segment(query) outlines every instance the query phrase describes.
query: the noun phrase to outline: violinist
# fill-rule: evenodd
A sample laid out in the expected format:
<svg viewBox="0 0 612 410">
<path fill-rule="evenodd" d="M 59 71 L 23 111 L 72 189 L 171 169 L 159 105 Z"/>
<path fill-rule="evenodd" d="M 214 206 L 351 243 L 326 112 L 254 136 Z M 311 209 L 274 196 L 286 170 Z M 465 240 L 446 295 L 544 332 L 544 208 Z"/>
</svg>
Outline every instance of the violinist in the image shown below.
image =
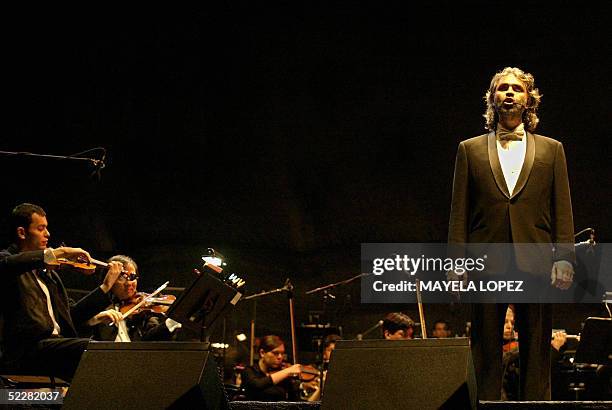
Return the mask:
<svg viewBox="0 0 612 410">
<path fill-rule="evenodd" d="M 321 371 L 321 379 L 317 381 L 319 385 L 314 388 L 312 393 L 308 396 L 308 401 L 315 401 L 320 400 L 321 394 L 324 387 L 326 381 L 326 377 L 328 370 L 332 352 L 335 350 L 336 342 L 342 339 L 340 335 L 334 334 L 328 334 L 323 340 L 323 345 L 322 362 L 320 367 Z"/>
<path fill-rule="evenodd" d="M 297 364 L 287 366 L 283 364 L 285 353 L 285 346 L 283 341 L 279 336 L 273 335 L 269 335 L 261 338 L 259 353 L 259 361 L 255 362 L 253 366 L 248 366 L 242 374 L 242 383 L 248 400 L 265 401 L 295 401 L 299 400 L 299 381 L 293 378 L 301 372 L 301 365 Z"/>
<path fill-rule="evenodd" d="M 329 366 L 329 364 L 333 350 L 335 350 L 336 342 L 342 338 L 337 334 L 328 334 L 324 339 L 323 343 L 322 368 L 325 373 Z"/>
<path fill-rule="evenodd" d="M 10 215 L 9 238 L 11 245 L 0 253 L 0 274 L 3 322 L 2 329 L 2 364 L 4 368 L 56 376 L 70 382 L 89 340 L 78 338 L 74 324 L 84 321 L 109 303 L 108 293 L 123 268 L 120 262 L 112 262 L 102 284 L 74 305 L 70 302 L 59 274 L 48 267 L 56 264 L 59 257 L 74 261 L 90 259 L 89 253 L 79 248 L 62 247 L 54 249 L 47 247 L 50 235 L 45 211 L 38 205 L 24 203 L 15 207 Z"/>
<path fill-rule="evenodd" d="M 176 329 L 181 327 L 180 323 L 165 317 L 161 311 L 167 310 L 167 306 L 158 313 L 149 308 L 138 310 L 123 320 L 123 316 L 129 309 L 142 300 L 146 295 L 137 292 L 139 274 L 137 264 L 131 257 L 123 255 L 115 255 L 108 260 L 109 263 L 118 262 L 123 265 L 123 272 L 111 288 L 112 302 L 104 311 L 98 313 L 87 322 L 95 340 L 104 340 L 121 342 L 140 341 L 165 341 L 172 340 Z"/>
</svg>

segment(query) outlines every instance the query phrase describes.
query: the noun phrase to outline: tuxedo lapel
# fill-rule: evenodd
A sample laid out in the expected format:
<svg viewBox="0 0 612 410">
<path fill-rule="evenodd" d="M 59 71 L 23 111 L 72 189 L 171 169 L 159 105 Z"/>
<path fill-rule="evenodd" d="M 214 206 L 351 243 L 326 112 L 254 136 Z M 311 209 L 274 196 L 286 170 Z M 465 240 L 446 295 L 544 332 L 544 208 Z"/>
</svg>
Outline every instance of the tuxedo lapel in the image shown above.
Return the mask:
<svg viewBox="0 0 612 410">
<path fill-rule="evenodd" d="M 510 198 L 509 190 L 508 190 L 499 159 L 497 149 L 496 137 L 494 132 L 490 132 L 487 139 L 488 143 L 488 151 L 489 163 L 495 180 L 498 187 L 503 194 L 508 198 Z M 523 173 L 521 170 L 521 177 Z M 528 148 L 531 144 L 528 144 Z"/>
<path fill-rule="evenodd" d="M 530 174 L 533 167 L 535 155 L 535 139 L 532 133 L 527 132 L 527 144 L 524 162 L 511 199 L 518 195 L 525 186 Z"/>
</svg>

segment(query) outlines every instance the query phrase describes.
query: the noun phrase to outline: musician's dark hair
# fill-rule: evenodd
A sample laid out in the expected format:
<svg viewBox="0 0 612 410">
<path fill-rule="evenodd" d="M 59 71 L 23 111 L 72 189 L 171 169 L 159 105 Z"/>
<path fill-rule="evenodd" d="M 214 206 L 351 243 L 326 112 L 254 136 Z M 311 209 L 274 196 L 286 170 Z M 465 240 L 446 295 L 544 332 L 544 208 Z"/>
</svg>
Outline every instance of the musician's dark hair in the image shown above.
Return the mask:
<svg viewBox="0 0 612 410">
<path fill-rule="evenodd" d="M 439 323 L 443 324 L 446 331 L 449 332 L 451 331 L 449 322 L 444 319 L 438 319 L 433 323 L 432 332 L 435 330 L 437 324 Z"/>
<path fill-rule="evenodd" d="M 486 110 L 483 116 L 485 119 L 485 128 L 490 131 L 495 131 L 499 118 L 495 108 L 494 98 L 496 89 L 500 78 L 506 75 L 512 74 L 518 79 L 525 84 L 528 96 L 527 105 L 522 115 L 522 120 L 527 131 L 534 132 L 539 122 L 539 119 L 536 113 L 542 97 L 535 85 L 535 80 L 533 75 L 515 67 L 506 67 L 498 72 L 492 77 L 489 88 L 485 94 L 484 98 L 486 105 Z"/>
<path fill-rule="evenodd" d="M 390 313 L 384 318 L 382 326 L 383 332 L 387 331 L 391 334 L 393 334 L 400 330 L 406 330 L 410 328 L 414 327 L 414 321 L 407 315 L 400 312 L 394 312 Z"/>
<path fill-rule="evenodd" d="M 343 339 L 342 338 L 340 335 L 336 334 L 330 334 L 326 336 L 323 341 L 323 348 L 327 348 L 330 344 L 335 343 L 339 340 Z"/>
<path fill-rule="evenodd" d="M 275 335 L 266 335 L 260 339 L 260 349 L 262 349 L 265 353 L 269 352 L 282 345 L 284 345 L 284 342 L 279 336 Z"/>
<path fill-rule="evenodd" d="M 138 266 L 134 260 L 130 257 L 125 255 L 115 255 L 108 259 L 108 263 L 114 261 L 121 262 L 124 266 L 128 264 L 132 264 L 134 267 L 136 273 L 138 273 Z"/>
<path fill-rule="evenodd" d="M 17 239 L 17 228 L 22 227 L 27 230 L 32 221 L 32 214 L 36 213 L 41 216 L 46 216 L 46 213 L 43 208 L 37 205 L 29 203 L 21 203 L 12 210 L 10 218 L 9 227 L 8 238 L 10 242 L 15 242 Z"/>
</svg>

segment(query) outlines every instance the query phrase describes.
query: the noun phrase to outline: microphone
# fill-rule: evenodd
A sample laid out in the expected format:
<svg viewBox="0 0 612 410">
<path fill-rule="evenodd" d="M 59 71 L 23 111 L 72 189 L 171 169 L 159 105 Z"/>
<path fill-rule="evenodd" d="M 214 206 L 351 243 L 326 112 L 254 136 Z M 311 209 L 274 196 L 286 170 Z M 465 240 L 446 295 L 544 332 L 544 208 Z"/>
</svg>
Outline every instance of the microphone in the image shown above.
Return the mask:
<svg viewBox="0 0 612 410">
<path fill-rule="evenodd" d="M 102 180 L 101 179 L 101 170 L 105 168 L 105 164 L 106 154 L 107 152 L 105 148 L 101 147 L 99 148 L 102 149 L 103 153 L 101 159 L 97 160 L 98 159 L 91 159 L 91 161 L 95 168 L 93 172 L 91 173 L 90 177 L 96 176 L 98 181 Z"/>
<path fill-rule="evenodd" d="M 575 244 L 575 249 L 579 249 L 586 246 L 586 253 L 593 253 L 596 245 L 597 245 L 595 233 L 595 229 L 590 227 L 584 229 L 573 236 L 576 238 L 582 234 L 588 232 L 589 234 L 589 240 L 579 242 Z"/>
<path fill-rule="evenodd" d="M 362 333 L 357 334 L 356 337 L 357 340 L 363 340 L 363 336 L 364 336 L 382 326 L 384 322 L 383 320 L 379 320 L 375 325 L 369 328 Z"/>
</svg>

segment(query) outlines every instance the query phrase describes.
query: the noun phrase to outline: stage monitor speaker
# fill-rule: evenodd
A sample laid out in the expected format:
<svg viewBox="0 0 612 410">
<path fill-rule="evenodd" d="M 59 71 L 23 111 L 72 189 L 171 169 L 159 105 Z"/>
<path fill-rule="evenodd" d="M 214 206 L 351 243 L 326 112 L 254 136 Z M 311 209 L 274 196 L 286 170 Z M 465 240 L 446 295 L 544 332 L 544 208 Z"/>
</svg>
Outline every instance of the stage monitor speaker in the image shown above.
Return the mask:
<svg viewBox="0 0 612 410">
<path fill-rule="evenodd" d="M 187 408 L 210 409 L 225 409 L 229 408 L 214 358 L 208 350 L 208 343 L 180 342 L 140 342 L 126 343 L 104 342 L 91 342 L 83 355 L 63 405 L 62 409 L 183 409 Z"/>
<path fill-rule="evenodd" d="M 322 410 L 347 409 L 357 408 L 385 410 L 391 408 L 414 409 L 476 409 L 477 403 L 475 375 L 470 350 L 468 338 L 441 339 L 338 341 L 332 354 L 322 397 Z"/>
</svg>

